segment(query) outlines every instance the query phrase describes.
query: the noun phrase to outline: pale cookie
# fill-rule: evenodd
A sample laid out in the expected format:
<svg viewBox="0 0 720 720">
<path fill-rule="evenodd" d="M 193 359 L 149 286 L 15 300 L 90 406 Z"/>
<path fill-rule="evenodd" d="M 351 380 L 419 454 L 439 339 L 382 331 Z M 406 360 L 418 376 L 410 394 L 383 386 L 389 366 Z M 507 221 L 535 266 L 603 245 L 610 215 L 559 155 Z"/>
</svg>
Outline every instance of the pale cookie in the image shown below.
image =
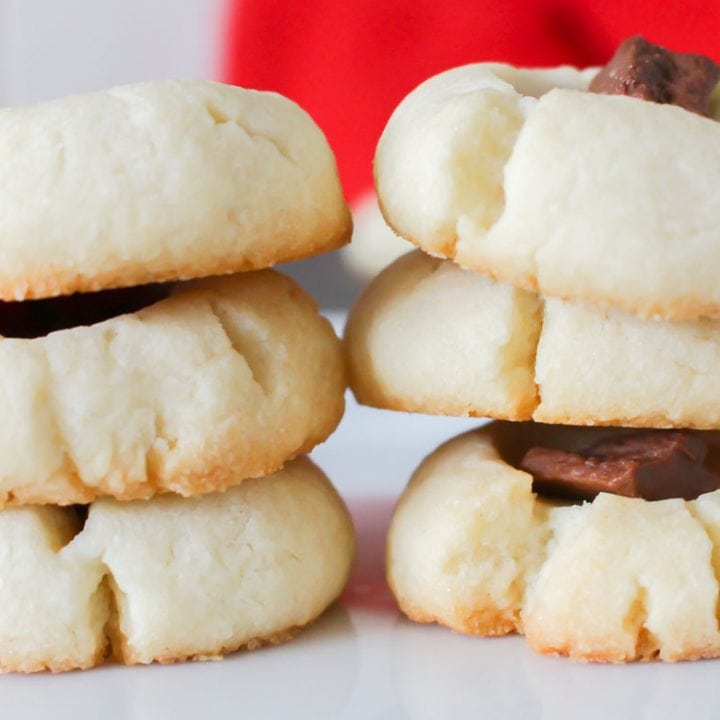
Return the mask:
<svg viewBox="0 0 720 720">
<path fill-rule="evenodd" d="M 344 409 L 345 373 L 340 345 L 329 323 L 318 315 L 315 304 L 293 281 L 271 270 L 195 282 L 167 299 L 135 313 L 33 339 L 0 339 L 0 504 L 52 503 L 62 505 L 88 502 L 104 494 L 126 500 L 168 491 L 189 495 L 221 490 L 240 478 L 270 474 L 295 455 L 307 452 L 335 429 Z"/>
<path fill-rule="evenodd" d="M 400 258 L 373 280 L 351 312 L 345 333 L 345 344 L 349 360 L 351 386 L 360 403 L 396 410 L 454 415 L 489 416 L 517 419 L 528 419 L 537 404 L 537 395 L 533 379 L 533 362 L 540 326 L 541 303 L 534 294 L 496 283 L 474 273 L 463 271 L 451 262 L 437 260 L 417 251 Z"/>
<path fill-rule="evenodd" d="M 552 437 L 599 435 L 604 429 L 578 429 L 498 422 L 451 440 L 426 459 L 417 470 L 395 510 L 388 541 L 388 579 L 401 608 L 412 620 L 441 623 L 457 631 L 479 636 L 522 632 L 535 650 L 591 661 L 618 662 L 657 658 L 670 661 L 719 656 L 720 648 L 717 611 L 720 546 L 720 490 L 700 496 L 696 501 L 668 500 L 658 502 L 601 494 L 590 504 L 561 506 L 538 498 L 532 491 L 532 476 L 515 468 L 523 452 L 539 437 L 552 443 Z M 702 435 L 711 445 L 710 467 L 720 471 L 720 441 L 714 432 Z"/>
<path fill-rule="evenodd" d="M 542 298 L 458 267 L 452 262 L 432 258 L 418 251 L 398 260 L 373 281 L 352 310 L 345 336 L 352 387 L 360 403 L 396 410 L 462 416 L 485 416 L 516 420 L 531 419 L 564 424 L 720 428 L 720 321 L 706 320 L 679 322 L 644 319 L 622 311 L 598 309 L 583 303 Z"/>
<path fill-rule="evenodd" d="M 161 497 L 124 503 L 105 499 L 91 506 L 84 530 L 73 509 L 52 507 L 9 508 L 0 513 L 0 668 L 13 671 L 68 670 L 98 665 L 111 651 L 117 660 L 129 664 L 215 658 L 232 651 L 283 641 L 316 618 L 340 594 L 348 577 L 354 553 L 354 534 L 349 514 L 325 475 L 306 458 L 299 458 L 271 477 L 247 481 L 227 491 L 198 498 Z"/>
<path fill-rule="evenodd" d="M 165 280 L 194 278 L 258 268 L 331 250 L 347 242 L 351 231 L 350 216 L 339 183 L 334 157 L 321 131 L 301 108 L 280 95 L 203 81 L 168 81 L 124 86 L 102 92 L 26 107 L 0 110 L 0 165 L 5 169 L 0 188 L 0 203 L 5 209 L 0 220 L 0 299 L 36 298 Z"/>
<path fill-rule="evenodd" d="M 461 265 L 544 295 L 586 300 L 601 306 L 615 306 L 641 314 L 683 319 L 720 315 L 720 221 L 717 192 L 720 182 L 720 123 L 671 105 L 661 105 L 633 98 L 584 92 L 596 70 L 520 70 L 507 66 L 477 64 L 450 70 L 423 83 L 398 106 L 379 141 L 375 163 L 378 196 L 387 221 L 397 232 L 432 254 L 453 258 Z"/>
</svg>

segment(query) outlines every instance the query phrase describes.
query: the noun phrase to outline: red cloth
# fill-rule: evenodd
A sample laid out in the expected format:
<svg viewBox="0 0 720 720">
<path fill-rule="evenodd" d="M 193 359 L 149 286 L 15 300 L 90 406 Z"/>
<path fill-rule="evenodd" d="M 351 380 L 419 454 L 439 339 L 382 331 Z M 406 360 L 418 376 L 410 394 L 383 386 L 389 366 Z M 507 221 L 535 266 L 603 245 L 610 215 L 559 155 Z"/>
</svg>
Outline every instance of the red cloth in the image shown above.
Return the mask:
<svg viewBox="0 0 720 720">
<path fill-rule="evenodd" d="M 482 2 L 461 0 L 270 0 L 236 0 L 230 4 L 224 47 L 223 81 L 255 88 L 275 90 L 301 103 L 324 130 L 337 155 L 343 184 L 351 201 L 371 186 L 371 163 L 376 142 L 393 108 L 410 90 L 427 77 L 455 65 L 484 60 L 500 60 L 528 66 L 568 63 L 582 66 L 605 63 L 621 39 L 639 33 L 674 50 L 703 53 L 717 59 L 720 34 L 720 0 L 693 0 L 627 3 L 622 0 L 603 1 L 486 0 Z"/>
</svg>

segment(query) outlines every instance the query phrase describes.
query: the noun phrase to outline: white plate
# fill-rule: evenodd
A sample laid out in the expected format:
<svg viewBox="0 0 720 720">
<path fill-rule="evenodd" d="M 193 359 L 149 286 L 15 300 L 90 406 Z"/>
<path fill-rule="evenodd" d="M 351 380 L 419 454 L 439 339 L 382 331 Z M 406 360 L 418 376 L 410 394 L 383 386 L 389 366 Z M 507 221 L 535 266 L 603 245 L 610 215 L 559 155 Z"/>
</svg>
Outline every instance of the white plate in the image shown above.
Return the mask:
<svg viewBox="0 0 720 720">
<path fill-rule="evenodd" d="M 467 420 L 413 416 L 368 410 L 351 403 L 338 433 L 313 454 L 351 504 L 359 534 L 360 550 L 354 577 L 341 603 L 290 644 L 236 655 L 221 662 L 127 668 L 114 666 L 62 675 L 0 676 L 0 720 L 47 718 L 82 720 L 201 720 L 205 718 L 310 718 L 443 720 L 482 719 L 661 720 L 687 717 L 696 720 L 720 717 L 720 663 L 713 661 L 672 665 L 590 666 L 531 654 L 520 638 L 477 639 L 456 635 L 440 627 L 414 625 L 401 618 L 383 581 L 384 535 L 394 501 L 417 462 L 443 439 L 478 424 Z"/>
</svg>

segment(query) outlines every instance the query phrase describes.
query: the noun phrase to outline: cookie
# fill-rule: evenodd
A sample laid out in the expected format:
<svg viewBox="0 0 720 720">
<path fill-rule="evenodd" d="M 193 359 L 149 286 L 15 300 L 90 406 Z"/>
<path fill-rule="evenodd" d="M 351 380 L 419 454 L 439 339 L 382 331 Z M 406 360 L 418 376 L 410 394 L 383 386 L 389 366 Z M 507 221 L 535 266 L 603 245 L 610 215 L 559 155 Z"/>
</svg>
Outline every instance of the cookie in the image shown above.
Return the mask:
<svg viewBox="0 0 720 720">
<path fill-rule="evenodd" d="M 552 427 L 525 423 L 496 422 L 451 440 L 427 458 L 416 471 L 395 510 L 388 538 L 388 579 L 402 610 L 414 621 L 440 623 L 460 632 L 481 636 L 523 633 L 533 650 L 592 661 L 615 662 L 657 658 L 671 661 L 720 656 L 720 635 L 717 617 L 720 534 L 720 491 L 708 493 L 691 502 L 678 499 L 653 502 L 601 493 L 594 501 L 575 505 L 542 499 L 532 492 L 532 476 L 516 468 L 522 452 L 545 435 L 572 443 L 580 438 L 601 437 L 605 429 Z M 699 433 L 711 445 L 715 471 L 720 442 L 716 433 Z"/>
<path fill-rule="evenodd" d="M 350 312 L 344 340 L 349 360 L 350 384 L 359 402 L 388 409 L 436 414 L 493 416 L 514 419 L 528 419 L 537 403 L 537 395 L 533 379 L 533 360 L 540 330 L 541 303 L 534 294 L 496 283 L 474 273 L 461 270 L 451 262 L 438 260 L 416 251 L 399 259 L 372 281 Z"/>
<path fill-rule="evenodd" d="M 680 322 L 643 319 L 623 311 L 600 309 L 584 303 L 542 298 L 417 251 L 395 262 L 371 283 L 351 313 L 345 336 L 352 388 L 360 402 L 382 408 L 424 413 L 539 421 L 565 424 L 652 427 L 720 428 L 720 321 L 706 320 Z"/>
<path fill-rule="evenodd" d="M 73 508 L 43 507 L 10 508 L 0 512 L 0 668 L 11 671 L 64 671 L 97 665 L 111 653 L 117 661 L 132 664 L 216 658 L 233 651 L 286 640 L 317 617 L 339 595 L 347 579 L 354 552 L 354 536 L 349 514 L 325 475 L 306 458 L 299 458 L 268 478 L 247 480 L 225 492 L 196 498 L 163 497 L 124 503 L 105 499 L 90 506 L 85 526 Z"/>
<path fill-rule="evenodd" d="M 102 92 L 26 107 L 0 110 L 0 159 L 6 175 L 0 185 L 0 202 L 6 209 L 0 221 L 0 299 L 14 300 L 45 297 L 167 280 L 194 278 L 256 269 L 334 249 L 349 241 L 351 218 L 339 184 L 334 157 L 320 129 L 296 104 L 278 95 L 204 81 L 165 81 L 124 86 Z"/>
<path fill-rule="evenodd" d="M 490 64 L 475 64 L 445 72 L 421 84 L 397 107 L 379 142 L 375 162 L 377 193 L 387 221 L 400 234 L 434 255 L 453 258 L 462 266 L 543 295 L 590 302 L 601 307 L 616 307 L 646 316 L 681 319 L 720 315 L 720 255 L 713 251 L 720 243 L 716 190 L 720 185 L 720 123 L 678 107 L 628 97 L 585 92 L 597 70 L 525 70 Z"/>
<path fill-rule="evenodd" d="M 127 500 L 169 491 L 185 495 L 220 491 L 240 478 L 267 475 L 326 438 L 338 424 L 344 408 L 345 373 L 340 345 L 329 323 L 318 315 L 314 302 L 291 280 L 274 271 L 267 270 L 189 283 L 169 298 L 141 310 L 89 326 L 70 328 L 32 339 L 0 339 L 0 402 L 4 409 L 0 423 L 0 504 L 49 503 L 63 505 L 88 502 L 103 495 Z"/>
</svg>

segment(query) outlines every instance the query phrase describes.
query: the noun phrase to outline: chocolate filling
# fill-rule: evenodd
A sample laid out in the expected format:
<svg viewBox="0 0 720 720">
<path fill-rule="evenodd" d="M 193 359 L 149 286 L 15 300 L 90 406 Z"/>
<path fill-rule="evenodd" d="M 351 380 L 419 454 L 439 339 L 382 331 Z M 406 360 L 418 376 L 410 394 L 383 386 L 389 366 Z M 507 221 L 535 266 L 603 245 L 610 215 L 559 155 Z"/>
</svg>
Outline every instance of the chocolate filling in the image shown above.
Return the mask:
<svg viewBox="0 0 720 720">
<path fill-rule="evenodd" d="M 620 431 L 576 451 L 536 446 L 526 450 L 519 467 L 533 475 L 535 491 L 542 494 L 579 500 L 592 500 L 598 493 L 603 492 L 651 500 L 678 498 L 690 500 L 720 487 L 720 477 L 705 466 L 709 447 L 699 436 L 688 431 L 655 431 L 630 432 Z"/>
<path fill-rule="evenodd" d="M 44 336 L 55 331 L 80 326 L 91 325 L 123 314 L 135 312 L 169 296 L 173 287 L 173 283 L 167 283 L 115 289 L 45 299 L 16 302 L 0 301 L 0 336 L 8 338 L 34 338 Z"/>
<path fill-rule="evenodd" d="M 608 64 L 600 70 L 589 86 L 589 91 L 597 93 L 626 95 L 657 103 L 672 104 L 698 114 L 710 117 L 712 94 L 720 79 L 720 66 L 707 57 L 701 55 L 676 53 L 650 43 L 640 36 L 635 36 L 624 41 Z"/>
</svg>

